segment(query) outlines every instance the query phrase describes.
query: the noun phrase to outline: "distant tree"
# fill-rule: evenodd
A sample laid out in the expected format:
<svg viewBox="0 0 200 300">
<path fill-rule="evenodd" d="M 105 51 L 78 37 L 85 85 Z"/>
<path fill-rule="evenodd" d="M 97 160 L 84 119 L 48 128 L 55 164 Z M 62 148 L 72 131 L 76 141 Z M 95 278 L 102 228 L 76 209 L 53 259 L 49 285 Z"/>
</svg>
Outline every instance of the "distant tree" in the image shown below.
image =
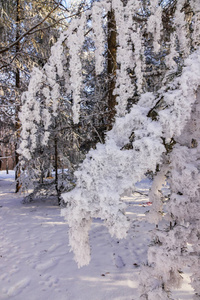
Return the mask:
<svg viewBox="0 0 200 300">
<path fill-rule="evenodd" d="M 12 139 L 7 139 L 9 143 L 15 143 L 17 149 L 18 145 L 20 126 L 18 115 L 20 107 L 20 95 L 26 88 L 30 77 L 30 73 L 34 65 L 43 65 L 46 61 L 50 54 L 50 49 L 52 45 L 56 40 L 62 27 L 67 26 L 66 21 L 66 15 L 68 11 L 61 3 L 52 0 L 48 1 L 43 1 L 9 0 L 7 1 L 0 1 L 1 16 L 0 31 L 1 38 L 0 45 L 0 66 L 2 75 L 0 82 L 1 97 L 0 98 L 1 103 L 0 110 L 2 122 L 13 124 L 13 132 Z M 19 159 L 17 152 L 15 153 L 16 167 L 16 180 L 19 175 L 18 163 Z M 18 191 L 19 187 L 17 182 L 16 191 Z M 59 11 L 59 15 L 54 13 Z"/>
</svg>

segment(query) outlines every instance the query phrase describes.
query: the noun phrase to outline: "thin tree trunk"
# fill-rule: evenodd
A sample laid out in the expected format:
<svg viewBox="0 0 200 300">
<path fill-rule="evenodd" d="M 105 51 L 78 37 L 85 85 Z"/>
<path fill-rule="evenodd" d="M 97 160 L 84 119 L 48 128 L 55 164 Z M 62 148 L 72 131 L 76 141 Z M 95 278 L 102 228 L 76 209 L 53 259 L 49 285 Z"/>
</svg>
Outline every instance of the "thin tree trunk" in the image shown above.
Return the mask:
<svg viewBox="0 0 200 300">
<path fill-rule="evenodd" d="M 55 154 L 55 186 L 57 194 L 58 201 L 58 205 L 62 204 L 61 203 L 61 193 L 59 189 L 58 182 L 58 150 L 57 137 L 56 135 L 54 140 Z"/>
<path fill-rule="evenodd" d="M 7 157 L 6 159 L 6 173 L 9 174 L 8 168 L 9 168 L 8 162 L 8 158 Z M 6 154 L 5 152 L 6 158 L 8 155 L 8 153 L 6 149 Z"/>
<path fill-rule="evenodd" d="M 15 130 L 16 134 L 15 153 L 15 173 L 16 187 L 15 191 L 16 193 L 18 192 L 20 188 L 18 179 L 20 175 L 19 160 L 19 155 L 17 152 L 19 136 L 20 136 L 20 130 L 19 111 L 19 99 L 20 79 L 20 73 L 19 68 L 16 67 L 15 80 L 16 93 L 15 102 Z M 16 0 L 16 42 L 19 38 L 20 32 L 19 33 L 20 21 L 20 1 L 22 0 Z M 20 50 L 20 42 L 19 40 L 16 44 L 15 51 L 16 49 L 16 56 L 17 56 Z"/>
<path fill-rule="evenodd" d="M 116 60 L 116 49 L 117 51 L 116 42 L 117 35 L 116 26 L 115 15 L 114 10 L 112 10 L 108 12 L 108 57 L 107 72 L 109 81 L 108 88 L 108 111 L 109 109 L 108 119 L 107 130 L 113 129 L 112 128 L 116 111 L 115 107 L 117 103 L 116 100 L 116 95 L 112 95 L 115 88 L 116 80 L 116 71 L 117 67 Z"/>
</svg>

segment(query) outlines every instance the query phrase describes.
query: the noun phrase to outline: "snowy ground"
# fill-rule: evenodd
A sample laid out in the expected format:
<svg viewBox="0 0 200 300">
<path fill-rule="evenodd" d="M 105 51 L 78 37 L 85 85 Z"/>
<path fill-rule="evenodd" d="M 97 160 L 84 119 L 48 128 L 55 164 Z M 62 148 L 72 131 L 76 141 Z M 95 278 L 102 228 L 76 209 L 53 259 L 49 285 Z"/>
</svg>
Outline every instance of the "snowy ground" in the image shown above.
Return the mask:
<svg viewBox="0 0 200 300">
<path fill-rule="evenodd" d="M 15 300 L 127 300 L 139 300 L 137 289 L 139 272 L 142 263 L 146 262 L 146 254 L 149 241 L 150 243 L 152 226 L 145 222 L 145 212 L 149 209 L 147 197 L 135 192 L 134 196 L 123 198 L 127 203 L 127 211 L 131 224 L 131 229 L 126 240 L 112 239 L 100 220 L 94 220 L 91 232 L 91 242 L 92 258 L 89 266 L 78 269 L 76 264 L 73 260 L 73 253 L 69 252 L 67 226 L 60 214 L 60 210 L 52 200 L 38 201 L 27 204 L 21 204 L 22 197 L 14 193 L 14 174 L 11 170 L 8 175 L 4 171 L 0 171 L 0 178 L 0 291 L 0 300 L 8 299 Z M 186 282 L 188 276 L 181 290 L 174 294 L 179 300 L 192 299 L 191 288 Z M 146 192 L 148 183 L 145 181 L 138 186 L 139 191 Z"/>
</svg>

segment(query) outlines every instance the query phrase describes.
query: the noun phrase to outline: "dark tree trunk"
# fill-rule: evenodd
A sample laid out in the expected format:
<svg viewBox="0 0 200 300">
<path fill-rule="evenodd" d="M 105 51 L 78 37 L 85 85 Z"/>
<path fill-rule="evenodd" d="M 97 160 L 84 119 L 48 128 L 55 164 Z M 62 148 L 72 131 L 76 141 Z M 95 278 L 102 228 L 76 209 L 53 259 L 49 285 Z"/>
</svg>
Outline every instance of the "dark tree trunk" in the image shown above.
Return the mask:
<svg viewBox="0 0 200 300">
<path fill-rule="evenodd" d="M 20 175 L 19 160 L 19 155 L 17 152 L 19 136 L 20 136 L 20 129 L 19 112 L 20 102 L 19 98 L 20 82 L 20 71 L 18 67 L 16 65 L 15 82 L 16 91 L 15 104 L 15 130 L 16 134 L 15 153 L 15 163 L 16 167 L 15 172 L 16 188 L 15 192 L 17 193 L 18 192 L 20 188 L 18 179 Z M 16 0 L 16 42 L 18 39 L 20 34 L 19 30 L 20 24 L 20 0 Z M 20 50 L 20 42 L 17 42 L 16 45 L 15 49 L 16 53 L 16 59 L 18 55 Z"/>
<path fill-rule="evenodd" d="M 116 28 L 116 24 L 114 10 L 111 10 L 108 14 L 108 55 L 107 72 L 109 81 L 108 88 L 108 112 L 109 110 L 108 119 L 107 130 L 113 129 L 112 128 L 112 126 L 114 122 L 114 118 L 116 113 L 115 105 L 116 107 L 116 95 L 112 95 L 115 88 L 116 78 L 116 71 L 117 67 L 116 60 L 116 49 L 117 51 L 116 41 L 117 33 Z"/>
<path fill-rule="evenodd" d="M 57 137 L 56 135 L 54 140 L 55 154 L 55 186 L 57 194 L 58 201 L 58 205 L 62 204 L 61 203 L 61 194 L 58 184 L 58 148 Z"/>
</svg>

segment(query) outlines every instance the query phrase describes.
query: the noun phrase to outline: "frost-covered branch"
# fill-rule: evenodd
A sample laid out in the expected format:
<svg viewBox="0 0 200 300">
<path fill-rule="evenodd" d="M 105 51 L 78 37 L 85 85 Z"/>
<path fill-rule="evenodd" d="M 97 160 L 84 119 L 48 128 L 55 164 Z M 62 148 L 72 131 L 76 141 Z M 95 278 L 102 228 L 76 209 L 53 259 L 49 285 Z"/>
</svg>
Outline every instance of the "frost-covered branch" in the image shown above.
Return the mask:
<svg viewBox="0 0 200 300">
<path fill-rule="evenodd" d="M 149 170 L 155 170 L 157 164 L 162 162 L 162 155 L 165 151 L 161 137 L 163 136 L 167 139 L 178 136 L 184 127 L 191 113 L 191 105 L 195 102 L 194 95 L 200 81 L 200 74 L 196 68 L 198 60 L 198 53 L 195 53 L 187 62 L 187 66 L 184 70 L 183 75 L 172 83 L 169 87 L 176 86 L 176 90 L 166 92 L 163 96 L 169 108 L 159 113 L 160 118 L 159 122 L 153 121 L 147 117 L 148 112 L 147 103 L 151 99 L 151 107 L 156 100 L 151 94 L 143 95 L 137 106 L 133 106 L 130 113 L 123 118 L 117 118 L 113 129 L 108 133 L 105 145 L 98 145 L 96 150 L 90 151 L 80 168 L 75 174 L 77 178 L 77 185 L 75 189 L 69 193 L 62 196 L 70 204 L 62 213 L 66 218 L 70 226 L 70 243 L 75 254 L 75 258 L 80 266 L 89 263 L 89 246 L 84 249 L 80 249 L 79 241 L 80 233 L 79 229 L 83 226 L 82 219 L 87 220 L 87 229 L 92 218 L 102 218 L 112 235 L 116 235 L 118 238 L 125 237 L 128 226 L 125 215 L 122 213 L 124 208 L 121 202 L 120 197 L 124 190 L 133 186 L 137 181 L 141 180 L 144 174 Z M 122 148 L 128 142 L 132 131 L 134 131 L 135 138 L 132 144 L 133 149 L 123 151 Z M 84 233 L 84 244 L 88 246 L 88 233 Z M 193 79 L 193 81 L 184 80 L 189 77 Z M 179 105 L 180 95 L 182 106 Z M 191 62 L 195 60 L 195 64 Z"/>
<path fill-rule="evenodd" d="M 199 91 L 200 83 L 200 49 L 194 53 L 186 60 L 182 75 L 173 82 L 171 86 L 172 90 L 167 92 L 164 96 L 165 100 L 169 107 L 159 113 L 160 119 L 166 138 L 170 138 L 169 132 L 176 142 L 174 148 L 167 158 L 171 162 L 167 168 L 171 193 L 169 201 L 166 204 L 163 216 L 161 216 L 162 208 L 162 201 L 156 190 L 151 192 L 153 203 L 151 210 L 148 217 L 157 224 L 160 220 L 164 219 L 170 225 L 168 230 L 156 230 L 154 236 L 155 243 L 149 248 L 148 255 L 148 266 L 144 267 L 141 274 L 141 299 L 171 299 L 169 292 L 172 288 L 179 288 L 182 283 L 182 279 L 181 272 L 184 271 L 184 266 L 191 265 L 190 271 L 192 272 L 191 280 L 195 293 L 194 299 L 198 299 L 200 295 L 198 275 L 197 275 L 200 263 L 199 258 L 200 247 L 199 238 L 199 153 L 199 116 L 200 112 L 199 105 L 200 95 Z M 164 169 L 161 172 L 155 180 L 155 185 L 161 180 L 166 171 L 163 165 Z M 165 122 L 168 117 L 168 126 Z M 160 185 L 156 188 L 160 189 Z"/>
</svg>

